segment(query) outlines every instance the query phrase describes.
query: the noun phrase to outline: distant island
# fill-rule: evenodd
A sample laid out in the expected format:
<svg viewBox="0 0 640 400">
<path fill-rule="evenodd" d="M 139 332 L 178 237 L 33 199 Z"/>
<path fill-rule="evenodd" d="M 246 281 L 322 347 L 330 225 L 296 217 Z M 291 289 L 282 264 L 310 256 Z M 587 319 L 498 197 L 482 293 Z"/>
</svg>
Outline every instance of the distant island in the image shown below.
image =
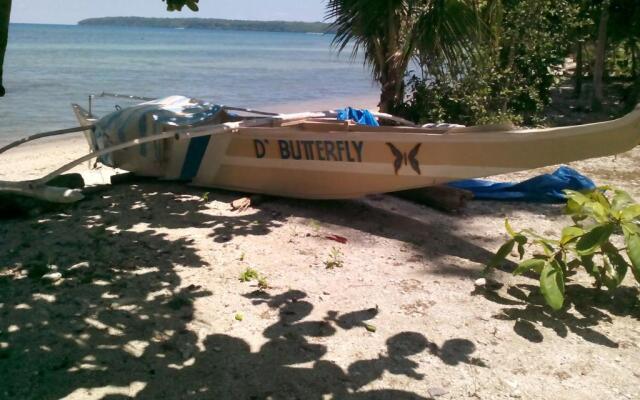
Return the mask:
<svg viewBox="0 0 640 400">
<path fill-rule="evenodd" d="M 330 24 L 319 22 L 272 21 L 229 20 L 223 19 L 195 18 L 156 18 L 134 17 L 104 17 L 102 18 L 93 18 L 82 20 L 77 24 L 88 26 L 121 26 L 132 27 L 181 28 L 223 30 L 256 31 L 279 32 L 320 33 L 332 33 Z"/>
</svg>

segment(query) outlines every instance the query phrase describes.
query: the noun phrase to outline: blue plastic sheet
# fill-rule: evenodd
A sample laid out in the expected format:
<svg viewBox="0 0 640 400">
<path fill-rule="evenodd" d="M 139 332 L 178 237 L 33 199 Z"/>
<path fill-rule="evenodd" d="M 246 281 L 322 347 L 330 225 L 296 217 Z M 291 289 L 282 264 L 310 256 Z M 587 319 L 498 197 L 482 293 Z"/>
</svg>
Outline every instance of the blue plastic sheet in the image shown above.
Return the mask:
<svg viewBox="0 0 640 400">
<path fill-rule="evenodd" d="M 337 120 L 342 121 L 351 120 L 355 121 L 359 125 L 363 125 L 377 127 L 379 126 L 379 123 L 370 111 L 361 109 L 356 109 L 349 107 L 338 111 L 338 115 Z"/>
<path fill-rule="evenodd" d="M 578 191 L 586 191 L 596 189 L 593 181 L 569 167 L 563 166 L 553 173 L 540 175 L 522 182 L 498 182 L 476 179 L 451 182 L 449 186 L 473 192 L 476 199 L 487 200 L 522 201 L 548 203 L 562 202 L 566 200 L 563 190 L 568 189 Z"/>
</svg>

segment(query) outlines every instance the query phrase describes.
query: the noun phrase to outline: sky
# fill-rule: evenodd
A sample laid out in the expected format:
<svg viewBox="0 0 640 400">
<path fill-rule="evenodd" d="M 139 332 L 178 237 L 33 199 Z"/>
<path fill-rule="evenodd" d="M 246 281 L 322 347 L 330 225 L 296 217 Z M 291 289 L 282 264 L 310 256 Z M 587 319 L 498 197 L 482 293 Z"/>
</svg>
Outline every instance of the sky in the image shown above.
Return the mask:
<svg viewBox="0 0 640 400">
<path fill-rule="evenodd" d="M 322 21 L 325 13 L 325 0 L 199 0 L 200 11 L 196 13 L 187 10 L 179 13 L 170 13 L 166 11 L 166 5 L 160 0 L 13 0 L 11 22 L 19 23 L 75 24 L 80 20 L 87 18 L 110 16 L 182 17 L 220 18 L 229 19 L 267 20 L 316 21 Z"/>
</svg>

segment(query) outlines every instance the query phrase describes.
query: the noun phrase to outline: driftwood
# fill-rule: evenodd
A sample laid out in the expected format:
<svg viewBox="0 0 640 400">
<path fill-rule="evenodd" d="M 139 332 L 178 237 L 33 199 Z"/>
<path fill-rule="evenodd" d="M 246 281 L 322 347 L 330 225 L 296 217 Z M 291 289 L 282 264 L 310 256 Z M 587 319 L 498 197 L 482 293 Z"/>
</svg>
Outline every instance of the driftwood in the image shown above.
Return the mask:
<svg viewBox="0 0 640 400">
<path fill-rule="evenodd" d="M 473 193 L 469 191 L 445 186 L 434 186 L 424 188 L 395 192 L 392 195 L 434 208 L 440 210 L 448 212 L 458 212 L 465 207 L 466 203 L 473 198 Z"/>
</svg>

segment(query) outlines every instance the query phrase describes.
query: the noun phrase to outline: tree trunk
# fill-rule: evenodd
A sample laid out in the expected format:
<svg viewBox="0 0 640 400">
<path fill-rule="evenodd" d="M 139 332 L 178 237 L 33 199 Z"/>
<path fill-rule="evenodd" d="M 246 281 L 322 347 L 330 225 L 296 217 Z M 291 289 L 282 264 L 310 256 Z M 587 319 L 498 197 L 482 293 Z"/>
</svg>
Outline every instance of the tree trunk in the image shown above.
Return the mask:
<svg viewBox="0 0 640 400">
<path fill-rule="evenodd" d="M 12 5 L 12 0 L 1 0 L 0 3 L 0 97 L 4 96 L 5 90 L 3 86 L 3 82 L 2 78 L 3 74 L 3 69 L 4 57 L 7 45 L 11 5 Z"/>
<path fill-rule="evenodd" d="M 604 98 L 603 81 L 605 59 L 606 55 L 607 31 L 609 16 L 610 0 L 604 0 L 601 6 L 601 12 L 598 31 L 598 37 L 597 41 L 593 77 L 593 84 L 594 90 L 592 102 L 592 107 L 595 109 L 601 109 Z"/>
<path fill-rule="evenodd" d="M 580 39 L 577 43 L 576 58 L 575 81 L 575 85 L 574 94 L 575 98 L 580 98 L 582 93 L 583 73 L 583 41 Z"/>
<path fill-rule="evenodd" d="M 633 97 L 632 102 L 636 104 L 631 104 L 631 106 L 635 106 L 635 105 L 640 102 L 640 80 L 638 74 L 638 44 L 634 41 L 631 46 L 631 57 L 632 59 L 631 72 L 633 83 Z"/>
<path fill-rule="evenodd" d="M 388 82 L 381 82 L 381 92 L 379 105 L 379 111 L 385 113 L 391 113 L 393 108 L 396 103 L 396 94 L 395 83 L 386 81 Z"/>
<path fill-rule="evenodd" d="M 395 69 L 387 67 L 385 73 L 380 77 L 379 81 L 381 85 L 381 93 L 379 106 L 380 112 L 387 113 L 393 113 L 395 107 L 404 100 L 404 76 L 406 68 L 401 68 Z"/>
<path fill-rule="evenodd" d="M 638 81 L 637 61 L 638 53 L 637 55 L 638 46 L 636 42 L 632 42 L 630 47 L 632 64 L 631 65 L 631 76 L 634 83 L 634 84 Z"/>
</svg>

